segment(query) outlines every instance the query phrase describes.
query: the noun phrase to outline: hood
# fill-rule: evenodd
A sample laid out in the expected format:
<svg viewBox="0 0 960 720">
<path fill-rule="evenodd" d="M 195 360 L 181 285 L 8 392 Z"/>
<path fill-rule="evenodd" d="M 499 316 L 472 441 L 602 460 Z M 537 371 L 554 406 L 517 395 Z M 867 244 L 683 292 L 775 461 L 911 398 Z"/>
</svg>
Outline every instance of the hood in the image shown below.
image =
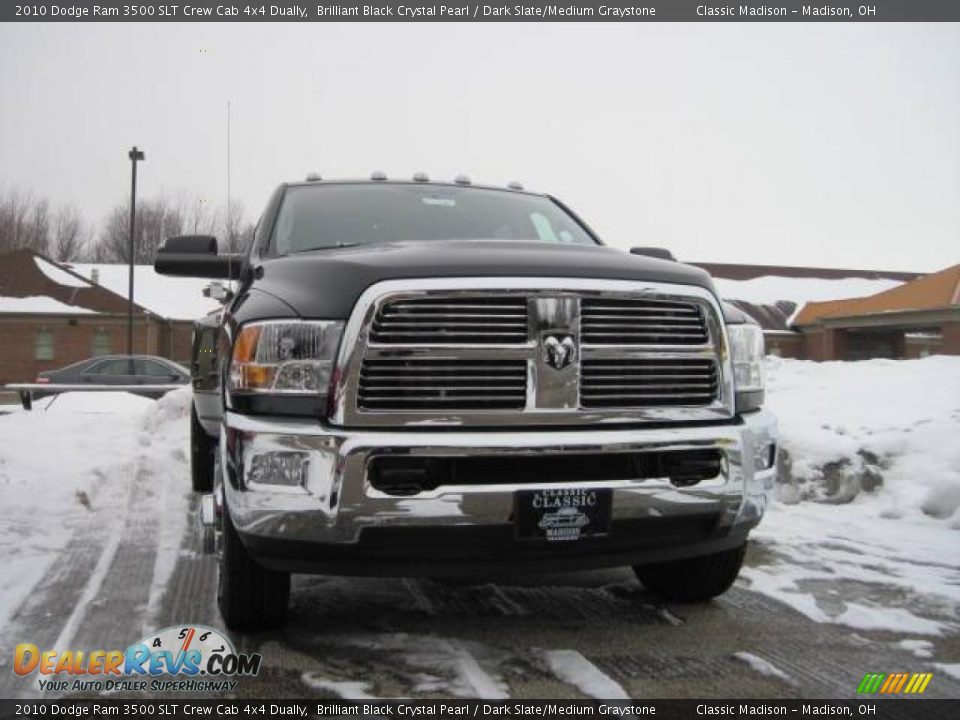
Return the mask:
<svg viewBox="0 0 960 720">
<path fill-rule="evenodd" d="M 590 278 L 652 282 L 697 286 L 716 293 L 707 271 L 680 263 L 633 255 L 609 247 L 564 245 L 534 242 L 482 241 L 432 241 L 372 245 L 308 252 L 277 258 L 264 259 L 258 268 L 254 287 L 282 300 L 303 317 L 345 319 L 360 296 L 370 285 L 384 280 L 445 277 L 528 277 Z"/>
</svg>

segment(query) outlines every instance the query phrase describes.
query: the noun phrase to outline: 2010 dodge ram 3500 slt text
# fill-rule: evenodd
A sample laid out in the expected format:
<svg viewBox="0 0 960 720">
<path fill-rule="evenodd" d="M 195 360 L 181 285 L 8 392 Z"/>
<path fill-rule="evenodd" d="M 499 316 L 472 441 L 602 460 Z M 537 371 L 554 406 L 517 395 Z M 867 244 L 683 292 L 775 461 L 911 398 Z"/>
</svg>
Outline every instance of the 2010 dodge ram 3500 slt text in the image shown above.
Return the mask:
<svg viewBox="0 0 960 720">
<path fill-rule="evenodd" d="M 435 576 L 503 571 L 549 571 L 630 564 L 648 589 L 674 600 L 701 601 L 726 591 L 741 567 L 748 532 L 761 518 L 776 469 L 776 423 L 763 406 L 763 339 L 760 329 L 739 311 L 719 301 L 708 273 L 680 263 L 607 248 L 577 216 L 551 196 L 459 182 L 387 181 L 378 176 L 371 181 L 316 181 L 281 185 L 267 205 L 247 256 L 217 255 L 215 238 L 171 237 L 155 259 L 159 273 L 233 279 L 239 283 L 221 314 L 201 322 L 195 344 L 194 487 L 213 490 L 202 502 L 207 522 L 219 529 L 220 609 L 229 628 L 263 628 L 284 622 L 292 573 Z"/>
</svg>

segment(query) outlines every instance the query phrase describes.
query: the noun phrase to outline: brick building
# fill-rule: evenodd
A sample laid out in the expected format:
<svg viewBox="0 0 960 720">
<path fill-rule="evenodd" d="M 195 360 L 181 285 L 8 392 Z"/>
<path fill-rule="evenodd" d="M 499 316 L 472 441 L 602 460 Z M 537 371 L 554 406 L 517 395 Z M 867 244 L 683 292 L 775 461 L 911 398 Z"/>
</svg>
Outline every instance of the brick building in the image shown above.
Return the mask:
<svg viewBox="0 0 960 720">
<path fill-rule="evenodd" d="M 29 250 L 23 249 L 0 254 L 0 384 L 33 381 L 40 371 L 57 369 L 92 356 L 126 352 L 128 302 L 125 296 L 99 284 L 91 278 Z M 145 278 L 141 291 L 135 294 L 133 346 L 134 352 L 162 356 L 181 362 L 189 358 L 193 318 L 202 315 L 204 310 L 191 317 L 174 317 L 142 304 L 140 299 L 150 288 Z M 188 280 L 200 301 L 190 306 L 217 304 L 199 295 L 205 282 Z M 121 266 L 114 266 L 119 276 Z"/>
<path fill-rule="evenodd" d="M 803 335 L 803 356 L 815 360 L 854 360 L 875 357 L 902 359 L 937 353 L 960 355 L 960 264 L 941 271 L 921 277 L 895 288 L 866 297 L 807 303 L 792 320 L 792 325 Z"/>
<path fill-rule="evenodd" d="M 735 264 L 699 262 L 693 264 L 706 270 L 713 276 L 721 297 L 751 316 L 764 329 L 767 354 L 802 359 L 821 359 L 804 331 L 793 324 L 796 312 L 810 301 L 868 295 L 922 278 L 924 274 L 911 272 L 789 266 Z M 907 358 L 939 351 L 939 337 L 929 332 L 906 334 Z"/>
</svg>

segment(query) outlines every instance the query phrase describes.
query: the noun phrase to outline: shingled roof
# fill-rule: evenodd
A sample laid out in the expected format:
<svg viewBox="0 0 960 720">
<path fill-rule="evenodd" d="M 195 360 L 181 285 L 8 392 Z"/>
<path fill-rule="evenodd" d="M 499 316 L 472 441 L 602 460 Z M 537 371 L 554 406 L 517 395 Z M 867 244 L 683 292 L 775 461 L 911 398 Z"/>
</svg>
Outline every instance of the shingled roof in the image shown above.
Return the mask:
<svg viewBox="0 0 960 720">
<path fill-rule="evenodd" d="M 86 278 L 65 268 L 54 261 L 29 249 L 19 249 L 0 254 L 0 312 L 4 312 L 2 299 L 22 299 L 49 298 L 56 302 L 37 302 L 32 304 L 28 303 L 9 303 L 13 310 L 6 311 L 18 314 L 58 314 L 62 311 L 75 311 L 111 314 L 127 314 L 128 302 L 126 298 L 91 282 Z M 149 312 L 135 303 L 134 312 L 139 314 Z"/>
<path fill-rule="evenodd" d="M 942 309 L 960 305 L 960 264 L 926 276 L 868 297 L 807 303 L 791 322 L 795 326 L 809 326 L 828 318 L 853 317 L 901 311 Z"/>
</svg>

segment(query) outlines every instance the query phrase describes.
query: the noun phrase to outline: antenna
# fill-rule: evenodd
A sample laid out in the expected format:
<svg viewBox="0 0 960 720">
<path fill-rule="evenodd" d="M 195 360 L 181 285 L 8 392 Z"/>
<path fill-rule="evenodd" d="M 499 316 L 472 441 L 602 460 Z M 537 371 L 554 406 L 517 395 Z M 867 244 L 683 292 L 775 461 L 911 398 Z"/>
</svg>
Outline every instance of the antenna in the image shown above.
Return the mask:
<svg viewBox="0 0 960 720">
<path fill-rule="evenodd" d="M 229 100 L 227 102 L 227 109 L 226 130 L 227 134 L 226 179 L 226 197 L 228 221 L 229 221 L 231 202 L 231 112 L 231 104 Z"/>
<path fill-rule="evenodd" d="M 231 103 L 228 99 L 227 104 L 226 131 L 227 135 L 226 174 L 226 207 L 225 230 L 230 234 L 232 225 L 231 198 Z M 231 256 L 233 250 L 231 237 L 231 247 L 228 249 Z M 234 290 L 232 282 L 228 280 L 230 288 Z M 232 276 L 232 267 L 228 273 Z"/>
</svg>

